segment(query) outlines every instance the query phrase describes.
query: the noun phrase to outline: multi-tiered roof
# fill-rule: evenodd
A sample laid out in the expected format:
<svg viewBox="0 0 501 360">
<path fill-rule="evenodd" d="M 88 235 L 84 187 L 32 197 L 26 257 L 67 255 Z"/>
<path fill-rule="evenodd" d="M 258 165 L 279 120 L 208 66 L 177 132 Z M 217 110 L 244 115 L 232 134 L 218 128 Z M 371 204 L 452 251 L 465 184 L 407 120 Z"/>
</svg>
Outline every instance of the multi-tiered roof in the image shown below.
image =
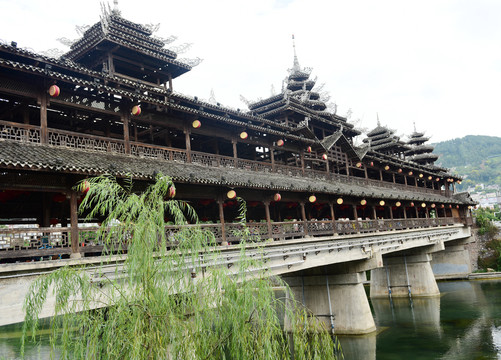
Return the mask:
<svg viewBox="0 0 501 360">
<path fill-rule="evenodd" d="M 363 139 L 363 142 L 369 144 L 371 149 L 378 152 L 389 155 L 398 155 L 404 151 L 408 150 L 408 146 L 395 135 L 395 131 L 381 125 L 378 119 L 377 127 L 372 130 L 367 134 L 367 138 Z"/>
<path fill-rule="evenodd" d="M 434 149 L 433 145 L 428 145 L 424 144 L 429 140 L 429 137 L 425 137 L 423 133 L 416 131 L 416 128 L 414 126 L 414 132 L 411 134 L 407 143 L 411 148 L 404 153 L 407 159 L 423 165 L 431 165 L 438 159 L 438 155 L 432 153 Z"/>
<path fill-rule="evenodd" d="M 103 14 L 100 21 L 89 28 L 80 39 L 71 45 L 71 50 L 62 56 L 76 62 L 92 70 L 108 72 L 113 75 L 117 74 L 158 84 L 162 84 L 189 71 L 192 67 L 178 60 L 175 52 L 165 48 L 166 41 L 152 36 L 153 30 L 141 24 L 131 22 L 121 17 L 120 11 L 116 8 L 108 10 L 103 6 Z"/>
</svg>

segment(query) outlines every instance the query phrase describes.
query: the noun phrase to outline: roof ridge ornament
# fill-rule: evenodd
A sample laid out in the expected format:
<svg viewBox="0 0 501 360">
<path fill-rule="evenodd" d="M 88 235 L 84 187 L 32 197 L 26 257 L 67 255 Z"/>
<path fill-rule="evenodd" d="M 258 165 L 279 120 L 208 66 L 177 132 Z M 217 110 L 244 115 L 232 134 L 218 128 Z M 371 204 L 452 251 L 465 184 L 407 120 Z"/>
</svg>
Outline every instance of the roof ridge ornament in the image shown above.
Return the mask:
<svg viewBox="0 0 501 360">
<path fill-rule="evenodd" d="M 297 56 L 295 42 L 295 38 L 293 33 L 292 35 L 292 40 L 294 57 L 293 64 L 292 72 L 299 72 L 300 70 L 300 65 Z"/>
</svg>

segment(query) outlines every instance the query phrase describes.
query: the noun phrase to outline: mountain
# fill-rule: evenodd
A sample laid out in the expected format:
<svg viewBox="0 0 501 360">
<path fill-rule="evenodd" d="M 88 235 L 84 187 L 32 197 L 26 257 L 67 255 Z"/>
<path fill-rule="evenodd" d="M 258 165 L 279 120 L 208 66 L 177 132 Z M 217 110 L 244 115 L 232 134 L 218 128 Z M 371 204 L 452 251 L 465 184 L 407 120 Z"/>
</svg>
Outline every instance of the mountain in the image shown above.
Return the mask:
<svg viewBox="0 0 501 360">
<path fill-rule="evenodd" d="M 481 184 L 487 185 L 498 185 L 501 189 L 501 137 L 469 135 L 461 138 L 450 140 L 433 144 L 435 146 L 434 153 L 440 156 L 436 164 L 450 169 L 464 178 L 462 185 L 457 190 L 464 190 L 469 187 L 474 187 Z"/>
</svg>

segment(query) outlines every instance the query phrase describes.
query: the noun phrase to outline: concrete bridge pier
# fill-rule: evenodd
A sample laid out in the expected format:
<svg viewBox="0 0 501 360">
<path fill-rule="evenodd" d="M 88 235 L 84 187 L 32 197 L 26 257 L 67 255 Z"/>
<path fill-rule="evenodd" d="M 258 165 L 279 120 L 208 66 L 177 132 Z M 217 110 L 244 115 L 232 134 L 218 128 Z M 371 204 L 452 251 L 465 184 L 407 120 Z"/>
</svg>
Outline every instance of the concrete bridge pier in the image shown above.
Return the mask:
<svg viewBox="0 0 501 360">
<path fill-rule="evenodd" d="M 428 252 L 437 251 L 437 246 L 433 246 L 434 250 L 423 250 L 397 256 L 383 257 L 384 267 L 371 270 L 371 279 L 370 294 L 371 298 L 385 297 L 389 297 L 391 291 L 391 297 L 409 297 L 409 291 L 412 297 L 425 296 L 438 296 L 440 294 L 431 265 L 432 255 Z M 438 249 L 443 249 L 443 243 L 439 243 Z"/>
<path fill-rule="evenodd" d="M 471 273 L 472 269 L 470 258 L 470 254 L 467 248 L 467 245 L 475 240 L 473 237 L 466 238 L 450 241 L 445 243 L 445 250 L 437 252 L 433 254 L 433 258 L 431 262 L 431 266 L 434 274 L 437 279 L 446 279 L 451 278 L 466 277 Z"/>
<path fill-rule="evenodd" d="M 382 259 L 380 253 L 374 253 L 370 259 L 331 265 L 284 276 L 283 280 L 287 282 L 296 301 L 301 303 L 313 313 L 322 323 L 326 329 L 331 329 L 333 334 L 342 335 L 359 335 L 374 332 L 376 328 L 367 297 L 363 284 L 366 279 L 366 271 L 382 265 Z"/>
</svg>

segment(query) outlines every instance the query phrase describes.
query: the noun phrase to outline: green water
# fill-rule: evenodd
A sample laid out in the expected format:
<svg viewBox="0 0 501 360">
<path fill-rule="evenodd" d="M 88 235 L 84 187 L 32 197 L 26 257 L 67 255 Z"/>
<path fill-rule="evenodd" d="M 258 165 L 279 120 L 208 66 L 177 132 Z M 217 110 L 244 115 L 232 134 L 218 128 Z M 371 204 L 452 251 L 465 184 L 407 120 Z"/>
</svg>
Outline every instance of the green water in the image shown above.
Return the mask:
<svg viewBox="0 0 501 360">
<path fill-rule="evenodd" d="M 434 298 L 414 298 L 411 305 L 409 299 L 393 299 L 393 307 L 388 299 L 375 299 L 370 302 L 378 331 L 374 334 L 358 337 L 344 337 L 340 339 L 347 360 L 388 360 L 449 359 L 460 360 L 501 359 L 501 280 L 489 280 L 487 281 L 460 281 L 439 283 L 441 296 Z"/>
<path fill-rule="evenodd" d="M 340 337 L 346 360 L 394 360 L 441 359 L 468 360 L 501 359 L 501 280 L 490 280 L 488 281 L 463 281 L 438 283 L 442 296 L 433 298 L 416 298 L 410 303 L 408 299 L 394 299 L 392 307 L 388 299 L 371 300 L 371 304 L 378 331 L 371 335 L 355 337 Z M 15 359 L 19 357 L 19 347 L 20 325 L 0 328 L 0 359 Z M 47 335 L 42 335 L 39 347 L 30 343 L 26 352 L 26 359 L 49 359 L 49 347 Z"/>
</svg>

